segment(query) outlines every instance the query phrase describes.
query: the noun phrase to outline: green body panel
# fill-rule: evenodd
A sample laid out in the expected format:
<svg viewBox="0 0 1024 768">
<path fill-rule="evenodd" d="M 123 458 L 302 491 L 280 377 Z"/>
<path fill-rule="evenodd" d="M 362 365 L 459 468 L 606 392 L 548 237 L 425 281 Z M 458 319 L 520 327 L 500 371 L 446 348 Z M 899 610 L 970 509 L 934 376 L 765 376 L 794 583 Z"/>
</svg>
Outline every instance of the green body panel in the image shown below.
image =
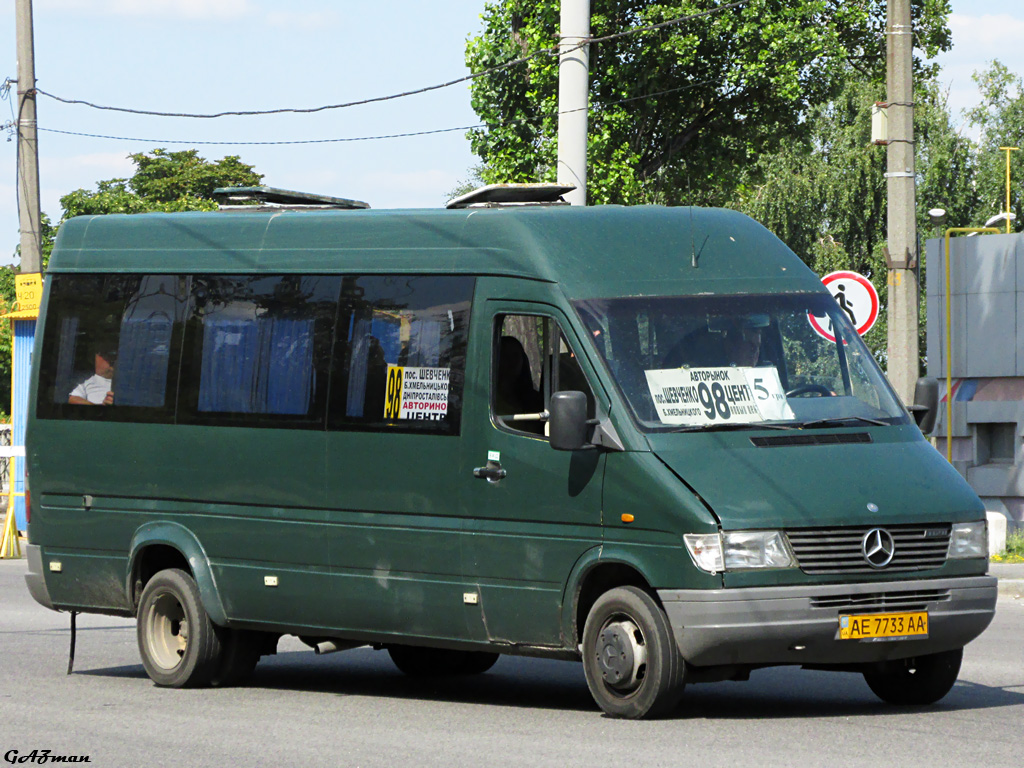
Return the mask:
<svg viewBox="0 0 1024 768">
<path fill-rule="evenodd" d="M 201 273 L 374 272 L 402 272 L 517 276 L 558 283 L 562 292 L 571 299 L 607 296 L 823 290 L 818 279 L 782 242 L 756 222 L 736 212 L 719 209 L 602 206 L 587 208 L 548 207 L 498 210 L 485 209 L 392 211 L 382 210 L 327 212 L 138 214 L 74 218 L 61 227 L 49 268 L 51 272 L 197 272 Z"/>
<path fill-rule="evenodd" d="M 875 522 L 879 525 L 920 522 L 981 520 L 985 510 L 970 487 L 922 436 L 918 428 L 909 425 L 859 428 L 872 436 L 872 443 L 817 446 L 756 447 L 749 438 L 762 433 L 745 431 L 651 435 L 649 440 L 655 453 L 708 503 L 726 530 L 756 529 L 765 527 L 794 528 L 847 525 L 853 522 Z M 868 512 L 868 503 L 878 505 L 878 512 Z"/>
<path fill-rule="evenodd" d="M 322 604 L 327 596 L 334 626 L 414 635 L 431 638 L 463 638 L 467 630 L 461 574 L 463 517 L 460 506 L 457 471 L 459 450 L 459 437 L 361 432 L 329 432 L 326 462 L 329 506 L 323 536 L 330 552 L 333 580 L 331 590 L 315 597 Z"/>
<path fill-rule="evenodd" d="M 684 547 L 682 535 L 686 533 L 713 533 L 718 529 L 717 522 L 705 506 L 652 452 L 622 452 L 608 455 L 605 482 L 604 504 L 605 516 L 605 547 L 602 560 L 623 562 L 636 568 L 652 587 L 680 589 L 721 588 L 723 577 L 702 572 L 696 568 Z M 623 522 L 622 515 L 633 515 L 633 522 Z"/>
<path fill-rule="evenodd" d="M 973 490 L 912 425 L 876 427 L 867 425 L 856 430 L 871 434 L 872 443 L 817 446 L 756 447 L 749 439 L 760 432 L 679 433 L 648 436 L 655 454 L 707 502 L 725 530 L 828 527 L 862 524 L 885 526 L 906 523 L 968 522 L 985 518 L 985 509 Z M 725 574 L 726 587 L 783 585 L 851 581 L 884 581 L 896 575 L 890 570 L 841 576 L 810 576 L 797 569 L 790 570 L 734 572 Z M 986 560 L 948 561 L 940 568 L 914 574 L 923 578 L 984 573 L 988 569 Z M 868 511 L 869 503 L 878 506 L 878 512 Z"/>
<path fill-rule="evenodd" d="M 477 297 L 519 296 L 519 301 L 493 297 L 475 302 L 468 358 L 479 362 L 467 376 L 459 484 L 466 515 L 464 562 L 467 580 L 479 589 L 480 603 L 475 636 L 503 644 L 560 645 L 563 591 L 568 575 L 581 556 L 601 542 L 601 494 L 605 454 L 596 450 L 569 452 L 553 451 L 546 440 L 501 428 L 491 421 L 489 401 L 491 346 L 496 316 L 513 313 L 548 316 L 558 322 L 575 349 L 583 348 L 570 324 L 569 315 L 555 304 L 564 301 L 549 284 L 482 279 L 477 287 Z M 497 452 L 508 476 L 496 484 L 473 477 L 473 468 L 486 466 L 490 452 Z M 595 380 L 591 362 L 581 356 L 580 363 L 591 382 Z M 601 411 L 607 412 L 607 396 L 602 388 L 596 393 Z"/>
<path fill-rule="evenodd" d="M 125 557 L 138 528 L 150 520 L 171 521 L 195 533 L 202 554 L 216 578 L 227 620 L 261 621 L 277 615 L 273 605 L 280 602 L 305 623 L 315 624 L 324 575 L 331 561 L 321 525 L 327 519 L 324 507 L 324 433 L 286 430 L 247 431 L 242 429 L 46 420 L 36 420 L 29 446 L 29 463 L 40 509 L 32 523 L 32 539 L 67 547 L 74 546 Z M 273 591 L 263 588 L 263 577 L 285 566 L 293 575 Z M 83 509 L 82 495 L 93 496 L 90 510 Z"/>
</svg>

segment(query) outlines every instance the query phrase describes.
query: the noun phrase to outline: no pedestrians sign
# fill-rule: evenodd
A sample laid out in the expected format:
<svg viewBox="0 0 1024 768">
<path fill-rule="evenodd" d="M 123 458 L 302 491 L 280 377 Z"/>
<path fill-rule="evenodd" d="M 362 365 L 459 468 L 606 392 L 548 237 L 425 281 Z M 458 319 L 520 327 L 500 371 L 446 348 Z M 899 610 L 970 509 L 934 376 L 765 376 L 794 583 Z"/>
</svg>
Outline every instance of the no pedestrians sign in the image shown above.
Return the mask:
<svg viewBox="0 0 1024 768">
<path fill-rule="evenodd" d="M 878 317 L 880 303 L 877 291 L 868 279 L 858 273 L 850 271 L 835 271 L 822 278 L 822 282 L 836 301 L 841 311 L 845 313 L 858 334 L 862 336 L 872 328 Z M 808 314 L 808 320 L 815 331 L 821 336 L 834 343 L 835 339 L 831 319 Z"/>
</svg>

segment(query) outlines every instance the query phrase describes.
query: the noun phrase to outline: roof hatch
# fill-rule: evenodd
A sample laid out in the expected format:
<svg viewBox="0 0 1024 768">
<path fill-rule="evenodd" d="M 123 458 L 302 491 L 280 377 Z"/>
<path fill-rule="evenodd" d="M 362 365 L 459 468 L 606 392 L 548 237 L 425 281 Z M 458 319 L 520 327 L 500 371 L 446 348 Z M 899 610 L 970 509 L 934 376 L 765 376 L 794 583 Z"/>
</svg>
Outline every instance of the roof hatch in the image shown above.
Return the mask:
<svg viewBox="0 0 1024 768">
<path fill-rule="evenodd" d="M 252 210 L 281 209 L 366 209 L 370 207 L 368 203 L 361 201 L 261 186 L 252 187 L 227 187 L 214 189 L 212 194 L 222 210 Z M 257 205 L 247 204 L 255 201 Z"/>
<path fill-rule="evenodd" d="M 534 205 L 569 205 L 562 196 L 568 192 L 574 190 L 575 186 L 549 183 L 538 183 L 536 184 L 492 184 L 484 186 L 447 201 L 446 208 L 453 209 L 475 207 L 500 207 Z"/>
</svg>

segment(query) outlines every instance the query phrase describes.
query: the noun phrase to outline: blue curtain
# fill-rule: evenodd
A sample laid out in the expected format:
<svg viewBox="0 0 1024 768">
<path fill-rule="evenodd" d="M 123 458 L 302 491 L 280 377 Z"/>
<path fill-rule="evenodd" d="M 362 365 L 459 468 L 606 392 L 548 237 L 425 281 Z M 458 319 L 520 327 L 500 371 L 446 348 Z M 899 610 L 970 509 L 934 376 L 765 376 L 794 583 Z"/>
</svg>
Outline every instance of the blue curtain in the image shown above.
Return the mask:
<svg viewBox="0 0 1024 768">
<path fill-rule="evenodd" d="M 161 407 L 165 404 L 167 376 L 173 323 L 171 317 L 161 313 L 145 318 L 131 318 L 126 315 L 121 324 L 118 346 L 118 357 L 115 366 L 114 380 L 115 404 L 120 406 Z"/>
<path fill-rule="evenodd" d="M 309 411 L 314 381 L 313 360 L 313 319 L 250 318 L 227 318 L 207 317 L 205 321 L 198 407 L 201 412 L 213 412 L 302 415 Z"/>
</svg>

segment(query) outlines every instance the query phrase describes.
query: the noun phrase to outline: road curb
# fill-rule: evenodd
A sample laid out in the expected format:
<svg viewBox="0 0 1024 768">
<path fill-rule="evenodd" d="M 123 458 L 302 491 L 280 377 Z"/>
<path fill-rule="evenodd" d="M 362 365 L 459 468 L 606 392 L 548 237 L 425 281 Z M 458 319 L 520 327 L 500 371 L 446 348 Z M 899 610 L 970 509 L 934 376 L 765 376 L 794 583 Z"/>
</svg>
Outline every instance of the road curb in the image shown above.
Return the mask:
<svg viewBox="0 0 1024 768">
<path fill-rule="evenodd" d="M 1006 579 L 1000 578 L 998 582 L 998 593 L 1000 597 L 1008 597 L 1016 599 L 1024 599 L 1024 579 Z"/>
</svg>

